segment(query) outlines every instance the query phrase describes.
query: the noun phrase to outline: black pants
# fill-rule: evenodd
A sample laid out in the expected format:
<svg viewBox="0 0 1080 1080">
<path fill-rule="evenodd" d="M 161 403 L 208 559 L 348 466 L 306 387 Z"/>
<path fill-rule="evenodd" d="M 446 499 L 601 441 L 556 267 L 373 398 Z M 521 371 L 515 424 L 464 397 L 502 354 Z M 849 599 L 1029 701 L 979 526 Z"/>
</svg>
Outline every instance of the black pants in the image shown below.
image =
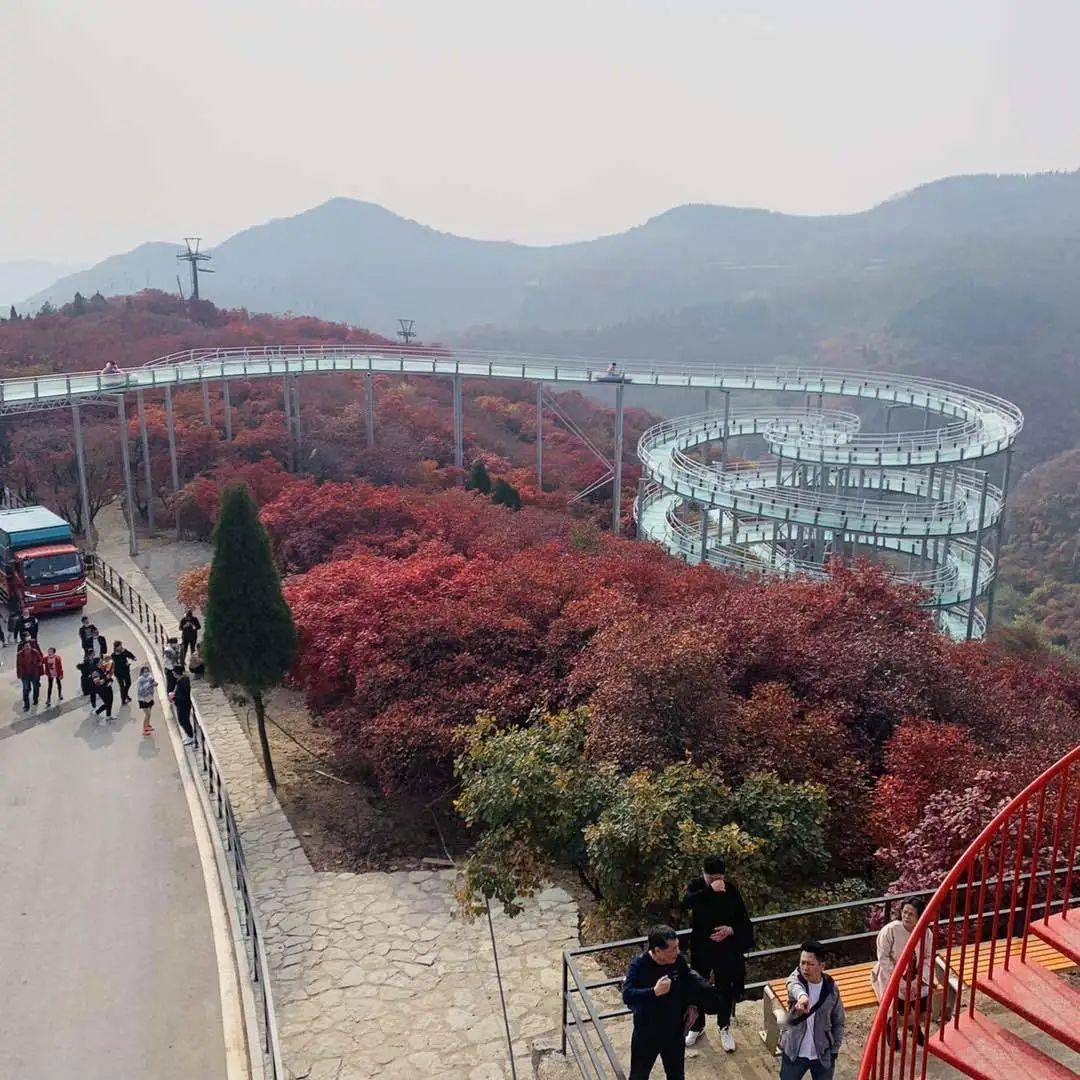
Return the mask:
<svg viewBox="0 0 1080 1080">
<path fill-rule="evenodd" d="M 631 1066 L 629 1080 L 648 1080 L 657 1056 L 661 1058 L 667 1080 L 684 1080 L 685 1072 L 685 1043 L 682 1028 L 664 1037 L 658 1037 L 651 1033 L 643 1033 L 635 1027 L 631 1043 Z"/>
<path fill-rule="evenodd" d="M 23 703 L 25 709 L 29 709 L 31 692 L 33 697 L 33 704 L 38 704 L 40 691 L 40 677 L 21 677 Z"/>
<path fill-rule="evenodd" d="M 56 688 L 58 700 L 63 700 L 62 691 L 62 679 L 58 677 L 47 676 L 47 705 L 50 701 L 53 693 L 54 683 Z"/>
<path fill-rule="evenodd" d="M 121 703 L 127 703 L 130 699 L 131 676 L 129 671 L 124 671 L 116 669 L 115 674 L 116 682 L 120 692 Z"/>
<path fill-rule="evenodd" d="M 111 685 L 102 685 L 97 690 L 97 696 L 101 698 L 101 704 L 96 708 L 95 712 L 100 713 L 104 713 L 107 718 L 111 718 L 114 698 L 113 691 Z"/>
<path fill-rule="evenodd" d="M 189 637 L 182 638 L 179 655 L 181 665 L 185 662 L 186 657 L 189 652 L 194 649 L 197 643 L 197 634 Z"/>
<path fill-rule="evenodd" d="M 725 956 L 719 964 L 716 957 L 698 952 L 693 952 L 691 966 L 704 978 L 712 982 L 718 993 L 718 1008 L 717 1017 L 718 1027 L 722 1029 L 728 1026 L 734 1011 L 734 1006 L 744 992 L 745 980 L 745 962 L 741 956 L 734 958 Z M 700 1009 L 698 1015 L 692 1026 L 693 1031 L 704 1031 L 706 1024 L 706 1014 Z"/>
<path fill-rule="evenodd" d="M 194 736 L 194 731 L 191 722 L 191 704 L 185 705 L 176 704 L 176 713 L 178 721 L 185 735 L 190 738 Z"/>
</svg>

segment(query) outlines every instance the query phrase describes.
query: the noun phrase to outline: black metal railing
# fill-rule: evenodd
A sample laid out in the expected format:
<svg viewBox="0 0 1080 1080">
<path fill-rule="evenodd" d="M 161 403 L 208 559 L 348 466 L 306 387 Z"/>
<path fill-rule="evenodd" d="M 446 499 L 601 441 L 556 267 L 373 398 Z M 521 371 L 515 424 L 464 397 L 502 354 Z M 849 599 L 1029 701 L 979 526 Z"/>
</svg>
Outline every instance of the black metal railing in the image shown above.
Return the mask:
<svg viewBox="0 0 1080 1080">
<path fill-rule="evenodd" d="M 200 768 L 193 770 L 202 780 L 210 805 L 214 809 L 231 872 L 233 888 L 237 898 L 247 962 L 255 998 L 260 1004 L 263 1047 L 272 1080 L 284 1080 L 285 1076 L 273 1002 L 268 959 L 234 810 L 213 744 L 193 701 L 191 717 L 195 740 L 193 750 Z M 111 566 L 98 555 L 86 554 L 87 577 L 112 598 L 140 624 L 154 643 L 163 649 L 167 639 L 166 630 L 148 602 Z"/>
<path fill-rule="evenodd" d="M 604 953 L 640 951 L 648 940 L 643 936 L 564 950 L 562 968 L 561 1043 L 563 1056 L 569 1051 L 583 1078 L 626 1080 L 626 1071 L 605 1027 L 606 1021 L 630 1015 L 630 1011 L 621 1001 L 622 975 L 589 979 L 581 970 L 580 958 Z M 925 900 L 935 894 L 934 888 L 896 894 L 868 897 L 804 909 L 765 914 L 751 919 L 757 937 L 770 936 L 769 929 L 789 922 L 807 921 L 815 928 L 796 937 L 747 953 L 748 972 L 760 974 L 771 969 L 769 976 L 746 983 L 747 993 L 762 991 L 769 982 L 790 973 L 793 963 L 781 969 L 770 963 L 783 954 L 799 953 L 801 942 L 813 936 L 825 946 L 836 966 L 873 959 L 872 941 L 878 936 L 877 928 L 822 936 L 824 930 L 863 909 L 862 926 L 868 926 L 870 913 L 881 908 L 881 924 L 888 922 L 906 899 L 917 898 Z M 1036 913 L 1061 907 L 1064 898 L 1052 899 L 1048 902 L 1031 903 L 1029 911 Z M 1064 877 L 1064 867 L 1052 873 L 1048 869 L 1033 874 L 1036 882 L 1051 877 Z M 676 931 L 681 942 L 688 941 L 690 929 Z M 1032 880 L 1032 874 L 1020 874 L 1017 880 L 1021 885 Z M 1014 876 L 1006 874 L 1002 883 L 1011 883 Z M 597 992 L 606 993 L 607 1001 L 599 1001 Z"/>
</svg>

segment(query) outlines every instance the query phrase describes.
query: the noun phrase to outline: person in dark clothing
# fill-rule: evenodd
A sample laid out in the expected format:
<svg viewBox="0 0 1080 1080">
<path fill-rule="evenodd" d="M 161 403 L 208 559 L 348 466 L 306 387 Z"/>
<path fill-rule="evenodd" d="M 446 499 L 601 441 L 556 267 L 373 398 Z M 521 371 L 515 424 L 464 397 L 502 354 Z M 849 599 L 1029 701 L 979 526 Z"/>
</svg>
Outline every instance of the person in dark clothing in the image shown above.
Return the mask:
<svg viewBox="0 0 1080 1080">
<path fill-rule="evenodd" d="M 622 998 L 633 1014 L 630 1080 L 647 1080 L 657 1057 L 661 1058 L 667 1080 L 684 1080 L 685 1056 L 685 1031 L 700 1010 L 715 1012 L 718 1005 L 717 993 L 688 963 L 680 953 L 677 935 L 671 927 L 661 925 L 648 930 L 647 949 L 632 960 L 623 982 Z"/>
<path fill-rule="evenodd" d="M 175 680 L 174 689 L 169 695 L 174 705 L 178 721 L 184 733 L 183 745 L 190 745 L 194 740 L 194 731 L 191 721 L 192 702 L 190 676 L 180 667 L 176 667 L 173 672 Z"/>
<path fill-rule="evenodd" d="M 189 650 L 193 649 L 197 644 L 198 634 L 201 628 L 200 620 L 194 614 L 190 607 L 181 619 L 179 625 L 181 636 L 181 644 L 179 656 L 179 661 L 183 663 Z"/>
<path fill-rule="evenodd" d="M 24 712 L 29 710 L 32 696 L 34 706 L 39 702 L 41 679 L 44 669 L 43 655 L 37 641 L 24 632 L 17 652 L 16 673 L 21 682 Z"/>
<path fill-rule="evenodd" d="M 89 628 L 89 635 L 88 646 L 92 651 L 96 659 L 100 661 L 104 660 L 108 654 L 108 647 L 106 639 L 99 631 L 95 625 L 91 624 Z"/>
<path fill-rule="evenodd" d="M 129 693 L 132 681 L 130 667 L 130 662 L 136 658 L 134 654 L 125 648 L 120 640 L 114 641 L 111 658 L 117 686 L 120 692 L 121 705 L 128 704 L 130 700 Z"/>
<path fill-rule="evenodd" d="M 37 617 L 27 608 L 22 611 L 21 616 L 17 619 L 15 633 L 17 638 L 21 639 L 22 634 L 25 632 L 31 638 L 36 641 L 38 639 L 39 621 Z"/>
<path fill-rule="evenodd" d="M 691 964 L 706 979 L 711 979 L 719 995 L 720 1005 L 717 1014 L 721 1045 L 725 1051 L 734 1052 L 735 1044 L 730 1025 L 736 1003 L 744 994 L 746 971 L 745 954 L 754 948 L 753 930 L 745 904 L 735 883 L 727 879 L 725 860 L 720 856 L 710 856 L 704 860 L 702 876 L 690 882 L 682 902 L 691 915 Z M 705 1030 L 705 1016 L 700 1014 L 686 1036 L 686 1045 L 691 1047 Z"/>
<path fill-rule="evenodd" d="M 92 640 L 94 633 L 89 617 L 85 615 L 81 619 L 78 633 L 80 642 L 81 652 L 85 652 L 92 644 Z"/>
<path fill-rule="evenodd" d="M 97 692 L 93 676 L 98 662 L 89 646 L 84 653 L 82 662 L 76 665 L 80 673 L 80 686 L 82 694 L 89 696 L 91 709 L 96 709 Z"/>
<path fill-rule="evenodd" d="M 101 703 L 95 710 L 96 715 L 104 715 L 106 723 L 111 719 L 114 700 L 112 681 L 111 665 L 106 662 L 96 664 L 93 672 L 92 679 L 95 692 Z"/>
</svg>

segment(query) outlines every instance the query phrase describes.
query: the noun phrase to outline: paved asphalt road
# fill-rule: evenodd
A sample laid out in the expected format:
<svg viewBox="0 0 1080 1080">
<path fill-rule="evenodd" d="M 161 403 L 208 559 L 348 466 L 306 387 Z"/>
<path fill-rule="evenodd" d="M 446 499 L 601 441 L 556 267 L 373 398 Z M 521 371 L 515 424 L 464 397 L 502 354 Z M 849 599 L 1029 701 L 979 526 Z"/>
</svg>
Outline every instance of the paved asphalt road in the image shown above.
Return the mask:
<svg viewBox="0 0 1080 1080">
<path fill-rule="evenodd" d="M 158 708 L 153 736 L 143 738 L 135 706 L 114 709 L 114 721 L 106 727 L 93 716 L 79 691 L 77 615 L 43 617 L 39 634 L 43 650 L 55 644 L 65 664 L 65 701 L 46 710 L 44 684 L 39 706 L 23 713 L 12 645 L 3 650 L 0 674 L 0 1077 L 15 1080 L 116 1080 L 225 1077 L 225 1055 L 219 983 L 207 896 L 193 828 L 175 757 Z M 126 635 L 121 621 L 92 594 L 86 610 L 110 642 Z"/>
</svg>

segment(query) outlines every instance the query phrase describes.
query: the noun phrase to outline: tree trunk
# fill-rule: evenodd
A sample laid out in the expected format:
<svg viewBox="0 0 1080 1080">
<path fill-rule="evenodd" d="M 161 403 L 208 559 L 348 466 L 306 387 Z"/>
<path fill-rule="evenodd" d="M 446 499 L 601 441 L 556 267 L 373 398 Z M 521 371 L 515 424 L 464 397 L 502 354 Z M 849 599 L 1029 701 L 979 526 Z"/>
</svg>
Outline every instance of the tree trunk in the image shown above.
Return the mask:
<svg viewBox="0 0 1080 1080">
<path fill-rule="evenodd" d="M 267 780 L 272 790 L 276 790 L 276 778 L 273 766 L 270 749 L 266 732 L 264 703 L 261 691 L 250 691 L 255 710 L 259 738 Z"/>
</svg>

